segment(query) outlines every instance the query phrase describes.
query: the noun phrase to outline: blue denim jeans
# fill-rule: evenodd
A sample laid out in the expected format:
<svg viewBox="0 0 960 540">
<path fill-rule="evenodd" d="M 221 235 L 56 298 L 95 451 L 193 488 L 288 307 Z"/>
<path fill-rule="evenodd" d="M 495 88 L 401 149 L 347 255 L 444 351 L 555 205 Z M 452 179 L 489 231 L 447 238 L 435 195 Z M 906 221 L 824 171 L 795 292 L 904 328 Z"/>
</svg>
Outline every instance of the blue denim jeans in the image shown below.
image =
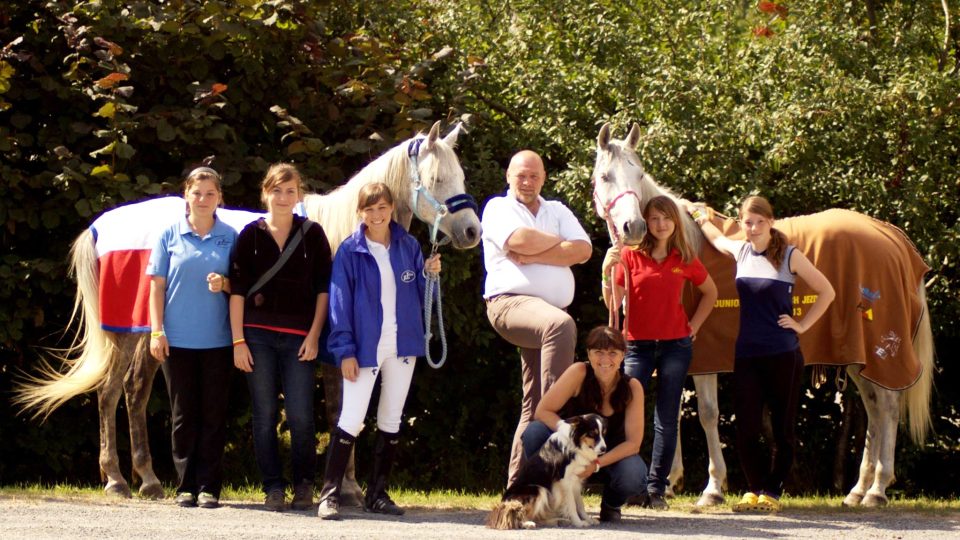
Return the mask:
<svg viewBox="0 0 960 540">
<path fill-rule="evenodd" d="M 639 455 L 632 455 L 605 467 L 589 478 L 587 482 L 601 482 L 604 486 L 601 503 L 605 506 L 615 508 L 620 508 L 628 498 L 638 495 L 644 492 L 647 475 L 647 466 Z M 537 453 L 553 432 L 547 425 L 539 421 L 532 421 L 523 433 L 521 439 L 525 458 L 529 459 Z"/>
<path fill-rule="evenodd" d="M 277 431 L 279 404 L 279 395 L 282 389 L 287 424 L 291 435 L 291 451 L 292 479 L 294 487 L 303 482 L 314 482 L 316 474 L 316 447 L 314 413 L 315 361 L 299 361 L 298 352 L 304 340 L 303 336 L 256 328 L 244 328 L 244 334 L 253 359 L 253 371 L 245 374 L 251 395 L 254 450 L 257 463 L 261 473 L 264 491 L 268 493 L 273 490 L 284 489 L 287 483 L 283 478 Z"/>
<path fill-rule="evenodd" d="M 654 430 L 653 447 L 649 477 L 647 483 L 647 492 L 664 495 L 676 447 L 678 421 L 682 392 L 692 358 L 692 341 L 689 337 L 673 340 L 636 340 L 628 342 L 628 347 L 624 362 L 624 369 L 626 374 L 639 380 L 644 388 L 645 394 L 649 394 L 649 385 L 653 371 L 656 369 L 658 376 L 654 415 Z"/>
</svg>

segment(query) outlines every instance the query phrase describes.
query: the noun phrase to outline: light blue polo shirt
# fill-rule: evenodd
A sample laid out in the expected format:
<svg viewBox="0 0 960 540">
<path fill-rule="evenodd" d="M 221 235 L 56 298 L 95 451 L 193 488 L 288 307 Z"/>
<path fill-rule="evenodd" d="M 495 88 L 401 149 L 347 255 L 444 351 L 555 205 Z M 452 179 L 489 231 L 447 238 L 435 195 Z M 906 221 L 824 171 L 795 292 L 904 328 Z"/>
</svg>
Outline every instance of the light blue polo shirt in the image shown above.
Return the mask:
<svg viewBox="0 0 960 540">
<path fill-rule="evenodd" d="M 146 275 L 166 277 L 166 299 L 164 311 L 164 329 L 170 346 L 182 348 L 205 349 L 230 346 L 232 336 L 229 325 L 228 304 L 228 294 L 209 292 L 206 276 L 212 272 L 228 276 L 231 254 L 236 242 L 237 234 L 233 228 L 217 218 L 211 231 L 202 238 L 193 231 L 185 215 L 181 220 L 164 230 L 152 252 L 146 270 Z"/>
</svg>

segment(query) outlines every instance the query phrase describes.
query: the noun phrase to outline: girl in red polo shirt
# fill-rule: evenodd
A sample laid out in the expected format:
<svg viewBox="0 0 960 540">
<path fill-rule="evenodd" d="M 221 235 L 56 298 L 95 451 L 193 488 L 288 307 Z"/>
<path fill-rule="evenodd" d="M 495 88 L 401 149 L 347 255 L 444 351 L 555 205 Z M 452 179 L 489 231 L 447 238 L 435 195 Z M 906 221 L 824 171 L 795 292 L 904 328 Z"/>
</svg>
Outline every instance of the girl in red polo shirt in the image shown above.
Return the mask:
<svg viewBox="0 0 960 540">
<path fill-rule="evenodd" d="M 677 206 L 669 197 L 659 196 L 651 199 L 642 212 L 648 229 L 640 244 L 620 252 L 617 245 L 609 249 L 603 265 L 603 297 L 609 309 L 613 301 L 612 286 L 608 279 L 609 269 L 618 262 L 614 284 L 620 298 L 629 293 L 630 317 L 626 322 L 628 346 L 624 364 L 625 373 L 639 380 L 647 393 L 653 370 L 658 372 L 658 385 L 654 415 L 653 453 L 647 483 L 648 507 L 665 510 L 668 506 L 664 498 L 668 476 L 676 447 L 678 418 L 682 391 L 692 357 L 692 340 L 712 309 L 717 297 L 716 286 L 686 238 Z M 703 293 L 692 318 L 688 319 L 681 303 L 681 294 L 686 281 L 692 282 Z M 630 291 L 625 290 L 624 266 L 630 271 Z"/>
</svg>

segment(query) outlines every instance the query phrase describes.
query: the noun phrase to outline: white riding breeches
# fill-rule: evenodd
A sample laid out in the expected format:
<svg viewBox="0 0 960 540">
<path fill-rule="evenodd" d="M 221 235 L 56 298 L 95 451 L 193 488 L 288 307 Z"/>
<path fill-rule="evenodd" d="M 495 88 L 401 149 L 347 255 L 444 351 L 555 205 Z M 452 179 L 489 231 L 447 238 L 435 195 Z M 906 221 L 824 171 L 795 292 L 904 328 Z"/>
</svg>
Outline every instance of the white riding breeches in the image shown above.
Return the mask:
<svg viewBox="0 0 960 540">
<path fill-rule="evenodd" d="M 398 433 L 404 405 L 411 383 L 417 357 L 402 357 L 390 356 L 382 360 L 378 368 L 360 368 L 357 380 L 353 382 L 344 379 L 342 407 L 338 427 L 356 438 L 363 428 L 363 423 L 367 413 L 377 376 L 380 375 L 381 389 L 377 414 L 377 426 L 380 431 L 386 433 Z"/>
</svg>

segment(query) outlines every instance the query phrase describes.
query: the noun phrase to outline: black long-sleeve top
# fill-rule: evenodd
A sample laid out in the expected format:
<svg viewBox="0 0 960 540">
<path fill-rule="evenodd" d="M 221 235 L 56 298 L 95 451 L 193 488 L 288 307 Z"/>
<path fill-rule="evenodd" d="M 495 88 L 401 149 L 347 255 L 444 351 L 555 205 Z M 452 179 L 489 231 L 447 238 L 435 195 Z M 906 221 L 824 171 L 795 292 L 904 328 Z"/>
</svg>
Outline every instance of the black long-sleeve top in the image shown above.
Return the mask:
<svg viewBox="0 0 960 540">
<path fill-rule="evenodd" d="M 270 328 L 274 330 L 305 334 L 309 331 L 315 314 L 317 294 L 328 293 L 332 263 L 331 251 L 323 228 L 317 223 L 312 223 L 300 243 L 281 269 L 260 289 L 251 297 L 246 299 L 244 306 L 244 325 Z M 238 236 L 237 243 L 231 262 L 230 278 L 232 295 L 245 296 L 260 277 L 276 263 L 282 252 L 268 230 L 265 219 L 262 218 L 247 225 Z M 306 218 L 295 215 L 292 228 L 284 247 L 292 240 Z"/>
</svg>

